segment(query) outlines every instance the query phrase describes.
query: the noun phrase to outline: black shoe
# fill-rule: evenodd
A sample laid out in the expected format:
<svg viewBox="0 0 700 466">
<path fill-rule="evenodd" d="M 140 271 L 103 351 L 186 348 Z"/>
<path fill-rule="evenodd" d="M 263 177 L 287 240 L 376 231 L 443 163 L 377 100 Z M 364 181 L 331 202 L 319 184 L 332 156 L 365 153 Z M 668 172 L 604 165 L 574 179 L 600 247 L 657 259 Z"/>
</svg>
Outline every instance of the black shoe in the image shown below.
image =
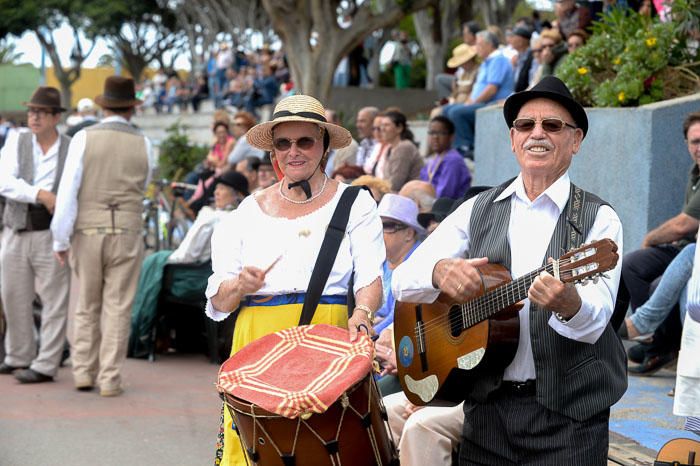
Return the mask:
<svg viewBox="0 0 700 466">
<path fill-rule="evenodd" d="M 641 364 L 644 360 L 646 356 L 648 345 L 640 344 L 636 344 L 627 349 L 628 360 L 637 364 Z"/>
<path fill-rule="evenodd" d="M 27 384 L 40 383 L 53 381 L 55 379 L 53 377 L 35 371 L 31 369 L 22 369 L 15 372 L 14 376 L 20 383 Z"/>
<path fill-rule="evenodd" d="M 1 362 L 0 367 L 0 374 L 11 374 L 15 371 L 21 369 L 26 369 L 29 367 L 19 367 L 11 366 L 7 364 Z"/>
<path fill-rule="evenodd" d="M 639 365 L 628 368 L 630 375 L 648 376 L 652 375 L 664 367 L 674 362 L 677 356 L 675 353 L 667 353 L 659 355 L 649 355 Z"/>
</svg>

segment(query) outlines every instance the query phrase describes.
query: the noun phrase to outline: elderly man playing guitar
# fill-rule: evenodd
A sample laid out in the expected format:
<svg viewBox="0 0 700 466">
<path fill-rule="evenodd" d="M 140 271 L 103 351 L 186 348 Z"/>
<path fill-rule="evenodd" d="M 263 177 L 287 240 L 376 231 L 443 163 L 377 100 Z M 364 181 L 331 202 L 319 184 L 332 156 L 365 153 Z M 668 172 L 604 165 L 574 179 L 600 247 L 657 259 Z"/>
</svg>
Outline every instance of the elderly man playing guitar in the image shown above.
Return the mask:
<svg viewBox="0 0 700 466">
<path fill-rule="evenodd" d="M 627 387 L 626 358 L 621 342 L 609 322 L 614 308 L 620 273 L 617 251 L 622 245 L 622 227 L 618 216 L 607 203 L 571 183 L 567 171 L 588 130 L 587 113 L 558 78 L 548 76 L 530 90 L 514 94 L 505 102 L 504 115 L 510 130 L 511 145 L 521 169 L 518 177 L 464 202 L 394 273 L 392 288 L 397 299 L 395 339 L 400 382 L 410 402 L 424 404 L 436 399 L 465 400 L 460 464 L 569 464 L 602 465 L 607 463 L 609 408 L 623 395 Z M 594 278 L 586 287 L 578 282 Z"/>
</svg>

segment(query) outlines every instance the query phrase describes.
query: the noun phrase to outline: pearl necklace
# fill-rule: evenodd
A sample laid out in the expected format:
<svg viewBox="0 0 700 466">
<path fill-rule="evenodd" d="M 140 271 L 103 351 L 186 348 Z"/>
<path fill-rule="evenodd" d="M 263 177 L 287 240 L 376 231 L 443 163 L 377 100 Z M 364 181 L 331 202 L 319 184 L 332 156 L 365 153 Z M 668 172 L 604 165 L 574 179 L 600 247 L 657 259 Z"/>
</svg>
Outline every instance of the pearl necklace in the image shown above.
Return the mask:
<svg viewBox="0 0 700 466">
<path fill-rule="evenodd" d="M 324 191 L 327 183 L 328 177 L 324 174 L 324 180 L 321 189 L 315 194 L 309 198 L 304 200 L 298 200 L 292 199 L 286 196 L 283 192 L 283 187 L 284 183 L 280 181 L 279 193 L 282 198 L 291 203 L 296 204 L 306 204 L 311 202 L 321 195 Z"/>
</svg>

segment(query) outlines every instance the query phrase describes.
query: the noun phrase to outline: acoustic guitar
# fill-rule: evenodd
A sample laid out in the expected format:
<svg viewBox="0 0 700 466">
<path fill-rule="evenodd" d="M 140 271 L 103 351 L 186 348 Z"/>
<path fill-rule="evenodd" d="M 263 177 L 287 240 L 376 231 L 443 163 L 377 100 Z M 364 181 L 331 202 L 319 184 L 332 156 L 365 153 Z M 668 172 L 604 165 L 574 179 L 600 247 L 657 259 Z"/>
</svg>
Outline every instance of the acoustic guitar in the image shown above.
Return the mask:
<svg viewBox="0 0 700 466">
<path fill-rule="evenodd" d="M 660 449 L 654 462 L 654 466 L 689 466 L 700 465 L 700 441 L 683 438 L 677 438 L 669 441 Z"/>
<path fill-rule="evenodd" d="M 443 293 L 431 304 L 397 302 L 395 309 L 394 335 L 399 379 L 403 390 L 410 402 L 416 405 L 425 405 L 437 399 L 456 403 L 464 400 L 470 383 L 481 375 L 501 373 L 514 357 L 519 339 L 519 311 L 531 285 L 542 271 L 546 271 L 565 283 L 578 283 L 597 280 L 599 275 L 614 268 L 618 261 L 617 246 L 611 239 L 602 239 L 568 252 L 556 260 L 513 281 L 506 268 L 497 264 L 487 264 L 478 268 L 482 281 L 480 294 L 466 302 L 456 302 Z"/>
</svg>

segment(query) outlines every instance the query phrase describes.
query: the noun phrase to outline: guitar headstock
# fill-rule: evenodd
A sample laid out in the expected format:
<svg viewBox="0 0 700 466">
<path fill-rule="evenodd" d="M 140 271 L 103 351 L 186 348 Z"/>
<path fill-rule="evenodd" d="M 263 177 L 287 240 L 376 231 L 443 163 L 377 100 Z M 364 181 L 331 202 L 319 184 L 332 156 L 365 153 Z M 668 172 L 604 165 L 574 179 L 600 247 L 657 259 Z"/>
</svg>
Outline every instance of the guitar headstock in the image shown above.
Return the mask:
<svg viewBox="0 0 700 466">
<path fill-rule="evenodd" d="M 619 256 L 617 253 L 618 248 L 615 242 L 607 238 L 592 242 L 570 251 L 563 255 L 557 260 L 559 279 L 566 283 L 570 282 L 579 283 L 590 279 L 597 280 L 597 277 L 614 268 L 618 262 Z"/>
</svg>

